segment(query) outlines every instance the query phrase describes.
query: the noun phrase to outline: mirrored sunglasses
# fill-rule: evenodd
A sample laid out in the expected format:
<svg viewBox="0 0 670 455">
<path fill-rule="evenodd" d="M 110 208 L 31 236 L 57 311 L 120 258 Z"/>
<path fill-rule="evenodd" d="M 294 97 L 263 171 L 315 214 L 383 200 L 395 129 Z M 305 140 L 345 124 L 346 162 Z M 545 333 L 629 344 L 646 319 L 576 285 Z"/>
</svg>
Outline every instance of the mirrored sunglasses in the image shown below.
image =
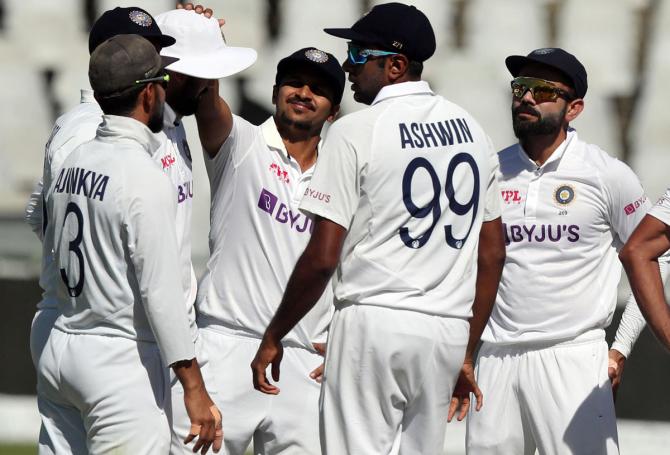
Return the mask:
<svg viewBox="0 0 670 455">
<path fill-rule="evenodd" d="M 348 42 L 348 57 L 349 61 L 353 64 L 362 64 L 366 63 L 369 57 L 376 57 L 393 55 L 397 55 L 399 53 L 395 52 L 385 51 L 373 49 L 367 49 L 355 44 Z"/>
<path fill-rule="evenodd" d="M 527 77 L 517 77 L 511 81 L 511 85 L 512 93 L 515 98 L 520 99 L 529 91 L 530 91 L 536 103 L 555 101 L 559 96 L 569 101 L 575 100 L 575 97 L 566 91 L 556 86 L 553 82 L 537 78 Z"/>
</svg>

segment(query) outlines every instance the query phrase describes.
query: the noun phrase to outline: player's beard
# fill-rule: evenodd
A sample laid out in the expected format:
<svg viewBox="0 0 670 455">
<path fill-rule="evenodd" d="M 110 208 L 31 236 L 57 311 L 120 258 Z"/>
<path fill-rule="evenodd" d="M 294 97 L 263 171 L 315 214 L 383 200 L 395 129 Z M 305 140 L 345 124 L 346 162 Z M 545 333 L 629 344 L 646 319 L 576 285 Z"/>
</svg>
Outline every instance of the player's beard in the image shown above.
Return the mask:
<svg viewBox="0 0 670 455">
<path fill-rule="evenodd" d="M 286 126 L 295 128 L 302 131 L 308 131 L 312 130 L 313 126 L 313 122 L 291 120 L 286 114 L 285 112 L 279 112 L 279 121 Z"/>
<path fill-rule="evenodd" d="M 553 114 L 543 115 L 528 105 L 526 104 L 521 104 L 515 108 L 512 108 L 513 120 L 513 127 L 514 133 L 517 138 L 522 139 L 532 136 L 549 135 L 557 133 L 562 127 L 564 117 L 567 110 L 567 104 L 559 113 Z M 537 120 L 521 120 L 518 116 L 519 113 L 526 113 L 537 117 Z"/>
<path fill-rule="evenodd" d="M 148 128 L 154 133 L 158 133 L 163 130 L 164 112 L 164 103 L 159 100 L 156 100 L 154 111 L 152 112 L 147 124 Z"/>
</svg>

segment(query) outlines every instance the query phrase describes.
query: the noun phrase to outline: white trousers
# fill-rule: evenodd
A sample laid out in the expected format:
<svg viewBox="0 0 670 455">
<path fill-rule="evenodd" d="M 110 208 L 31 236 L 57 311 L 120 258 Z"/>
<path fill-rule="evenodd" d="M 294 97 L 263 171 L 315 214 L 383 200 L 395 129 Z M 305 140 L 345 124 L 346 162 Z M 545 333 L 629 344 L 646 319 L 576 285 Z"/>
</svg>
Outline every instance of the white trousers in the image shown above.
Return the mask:
<svg viewBox="0 0 670 455">
<path fill-rule="evenodd" d="M 385 455 L 390 453 L 399 432 L 400 437 L 396 444 L 399 455 L 440 454 L 443 450 L 448 410 L 452 392 L 463 361 L 469 333 L 469 323 L 464 320 L 433 316 L 422 313 L 364 305 L 349 304 L 341 306 L 335 312 L 330 329 L 324 380 L 321 397 L 321 431 L 322 453 L 328 455 Z"/>
<path fill-rule="evenodd" d="M 618 454 L 618 439 L 611 385 L 607 373 L 607 344 L 600 334 L 595 338 L 590 334 L 571 341 L 553 345 L 527 346 L 500 346 L 484 343 L 477 359 L 477 381 L 484 395 L 484 405 L 479 413 L 471 408 L 467 423 L 467 455 L 533 455 L 537 449 L 540 455 L 607 455 Z"/>
<path fill-rule="evenodd" d="M 170 445 L 170 430 L 167 417 L 163 409 L 169 383 L 168 370 L 163 366 L 157 345 L 118 337 L 69 334 L 53 329 L 38 361 L 37 372 L 38 405 L 44 430 L 40 440 L 39 454 L 168 454 Z"/>
<path fill-rule="evenodd" d="M 242 455 L 253 440 L 254 455 L 316 455 L 320 453 L 318 425 L 318 399 L 321 386 L 309 377 L 309 373 L 322 363 L 323 358 L 314 352 L 298 347 L 285 346 L 281 367 L 280 380 L 277 384 L 281 391 L 277 396 L 266 395 L 253 388 L 250 365 L 260 344 L 260 339 L 222 333 L 211 328 L 200 328 L 200 336 L 209 359 L 210 372 L 218 391 L 215 400 L 222 414 L 225 447 L 228 455 Z"/>
</svg>

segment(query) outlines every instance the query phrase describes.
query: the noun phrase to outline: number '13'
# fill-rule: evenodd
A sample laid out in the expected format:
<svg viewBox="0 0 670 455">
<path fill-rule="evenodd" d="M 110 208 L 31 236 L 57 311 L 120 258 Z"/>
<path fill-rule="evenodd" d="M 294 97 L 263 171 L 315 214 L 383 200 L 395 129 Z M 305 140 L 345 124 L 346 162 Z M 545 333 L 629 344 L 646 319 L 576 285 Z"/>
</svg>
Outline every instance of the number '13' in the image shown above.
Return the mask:
<svg viewBox="0 0 670 455">
<path fill-rule="evenodd" d="M 441 187 L 439 177 L 430 162 L 426 158 L 418 157 L 410 162 L 404 173 L 402 183 L 403 202 L 409 213 L 416 218 L 424 218 L 432 213 L 432 224 L 426 231 L 415 237 L 410 236 L 409 227 L 401 227 L 399 231 L 400 238 L 407 247 L 415 249 L 423 247 L 428 241 L 441 216 L 442 210 L 440 202 Z M 453 157 L 448 166 L 445 187 L 445 192 L 449 202 L 448 207 L 455 214 L 461 216 L 471 212 L 470 224 L 466 233 L 462 239 L 454 236 L 452 225 L 444 226 L 446 241 L 449 246 L 456 249 L 461 249 L 472 229 L 476 216 L 479 202 L 480 184 L 480 179 L 478 167 L 473 157 L 466 153 L 458 153 Z M 430 177 L 433 189 L 433 198 L 424 207 L 419 207 L 413 202 L 411 193 L 412 181 L 416 172 L 420 168 L 426 169 Z M 463 204 L 456 200 L 453 178 L 456 169 L 461 163 L 469 166 L 473 175 L 473 188 L 470 200 Z"/>
</svg>

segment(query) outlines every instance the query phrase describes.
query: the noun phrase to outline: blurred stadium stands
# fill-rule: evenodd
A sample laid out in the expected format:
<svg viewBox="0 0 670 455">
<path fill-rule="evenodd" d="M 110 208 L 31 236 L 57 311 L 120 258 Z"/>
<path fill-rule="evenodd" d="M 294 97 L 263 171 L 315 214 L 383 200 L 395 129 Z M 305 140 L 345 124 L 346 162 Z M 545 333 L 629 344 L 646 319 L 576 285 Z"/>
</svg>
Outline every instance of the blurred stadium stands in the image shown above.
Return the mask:
<svg viewBox="0 0 670 455">
<path fill-rule="evenodd" d="M 578 56 L 590 73 L 585 113 L 573 124 L 583 138 L 631 164 L 654 202 L 670 183 L 670 113 L 667 108 L 670 87 L 670 0 L 406 0 L 429 14 L 439 40 L 437 54 L 425 64 L 424 76 L 435 90 L 474 113 L 499 149 L 514 142 L 509 113 L 509 76 L 503 61 L 508 54 L 525 54 L 537 47 L 561 46 Z M 0 233 L 0 293 L 3 307 L 23 306 L 15 320 L 3 318 L 0 331 L 5 336 L 0 361 L 13 361 L 17 353 L 27 354 L 27 318 L 38 298 L 35 281 L 39 268 L 40 244 L 22 221 L 25 201 L 41 174 L 44 149 L 54 119 L 79 101 L 79 89 L 87 86 L 87 34 L 91 24 L 103 11 L 118 6 L 140 6 L 155 15 L 174 6 L 171 0 L 118 1 L 114 0 L 0 0 Z M 257 63 L 242 74 L 221 81 L 221 92 L 235 110 L 258 124 L 272 111 L 271 94 L 277 60 L 301 47 L 316 46 L 345 59 L 346 43 L 321 32 L 327 26 L 348 26 L 379 0 L 211 0 L 202 2 L 227 20 L 224 30 L 229 45 L 254 47 L 260 53 Z M 194 161 L 195 187 L 193 226 L 193 253 L 198 274 L 202 272 L 208 253 L 209 192 L 194 121 L 185 119 Z M 670 394 L 663 389 L 660 400 L 666 402 L 661 415 L 640 413 L 654 419 L 670 421 Z M 344 113 L 360 109 L 347 88 L 342 105 Z M 670 364 L 670 359 L 657 349 L 647 362 Z M 29 370 L 16 381 L 27 385 L 35 378 Z M 27 289 L 20 294 L 7 293 L 17 283 Z M 645 375 L 638 384 L 643 388 L 649 376 Z M 4 380 L 0 393 L 9 393 Z M 665 384 L 670 375 L 665 367 Z M 653 383 L 661 389 L 663 380 Z"/>
</svg>

